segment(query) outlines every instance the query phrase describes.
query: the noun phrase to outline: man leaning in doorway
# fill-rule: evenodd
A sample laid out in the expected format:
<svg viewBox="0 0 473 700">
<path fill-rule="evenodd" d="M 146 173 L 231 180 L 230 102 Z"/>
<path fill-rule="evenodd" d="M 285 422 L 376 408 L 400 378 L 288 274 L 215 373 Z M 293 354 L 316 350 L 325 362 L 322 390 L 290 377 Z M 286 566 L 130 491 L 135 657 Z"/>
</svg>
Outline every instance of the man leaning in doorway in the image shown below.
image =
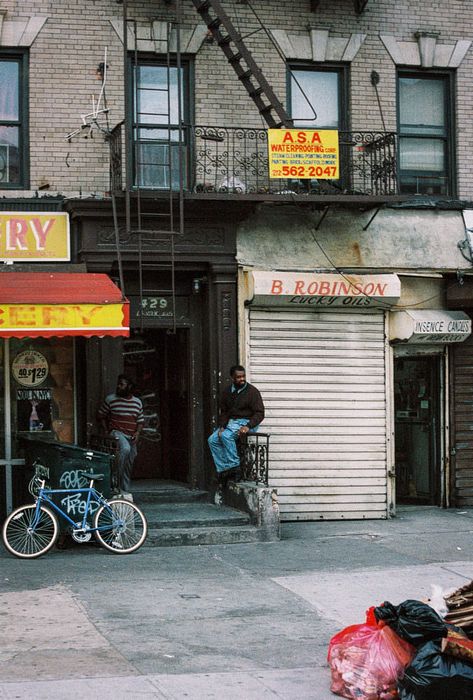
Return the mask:
<svg viewBox="0 0 473 700">
<path fill-rule="evenodd" d="M 117 384 L 115 393 L 108 395 L 103 402 L 98 412 L 98 417 L 104 431 L 117 441 L 116 468 L 118 479 L 118 487 L 122 496 L 128 500 L 133 500 L 130 492 L 131 488 L 131 477 L 133 466 L 137 453 L 137 444 L 144 422 L 142 401 L 133 394 L 134 386 L 132 381 L 124 375 L 118 375 Z"/>
<path fill-rule="evenodd" d="M 230 368 L 232 383 L 222 391 L 220 402 L 220 408 L 219 427 L 207 438 L 220 482 L 234 475 L 238 480 L 240 463 L 236 442 L 239 437 L 245 435 L 251 431 L 255 431 L 264 418 L 264 406 L 260 392 L 256 387 L 246 381 L 246 375 L 245 368 L 239 364 Z"/>
</svg>

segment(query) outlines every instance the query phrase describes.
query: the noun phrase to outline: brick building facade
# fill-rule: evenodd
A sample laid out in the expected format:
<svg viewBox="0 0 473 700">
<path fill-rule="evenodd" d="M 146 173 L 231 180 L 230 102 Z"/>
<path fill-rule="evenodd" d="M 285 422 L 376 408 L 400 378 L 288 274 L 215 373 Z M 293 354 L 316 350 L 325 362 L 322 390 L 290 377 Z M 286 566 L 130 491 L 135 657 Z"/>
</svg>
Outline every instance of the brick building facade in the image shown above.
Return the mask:
<svg viewBox="0 0 473 700">
<path fill-rule="evenodd" d="M 143 477 L 173 478 L 207 488 L 213 479 L 204 437 L 216 419 L 216 397 L 231 364 L 239 357 L 266 396 L 273 453 L 270 482 L 279 489 L 283 518 L 390 517 L 398 500 L 444 505 L 472 503 L 473 479 L 468 463 L 470 449 L 468 392 L 469 340 L 399 333 L 399 324 L 466 321 L 472 305 L 469 284 L 471 256 L 465 213 L 471 206 L 473 124 L 470 117 L 473 73 L 473 11 L 461 0 L 444 3 L 368 1 L 225 2 L 221 4 L 291 118 L 305 103 L 293 78 L 303 81 L 319 120 L 298 119 L 295 126 L 338 129 L 347 182 L 286 181 L 275 187 L 261 171 L 266 123 L 190 0 L 149 2 L 4 0 L 0 8 L 0 80 L 16 87 L 0 108 L 1 210 L 10 212 L 63 210 L 70 215 L 73 263 L 83 270 L 125 279 L 125 293 L 131 300 L 133 334 L 128 353 L 144 348 L 168 358 L 165 371 L 145 363 L 137 370 L 120 340 L 76 339 L 75 364 L 81 387 L 75 394 L 75 439 L 83 442 L 92 429 L 98 397 L 112 386 L 115 373 L 125 365 L 143 383 L 151 376 L 159 407 L 173 405 L 160 419 L 163 442 L 174 455 L 169 463 L 150 441 L 138 470 Z M 166 166 L 157 166 L 158 145 L 138 175 L 132 135 L 145 130 L 158 142 L 163 130 L 177 139 L 176 124 L 160 123 L 156 106 L 151 118 L 133 115 L 133 102 L 146 96 L 146 71 L 162 65 L 168 51 L 172 76 L 176 76 L 176 10 L 180 10 L 179 26 L 185 154 L 182 234 L 172 251 L 168 241 L 127 238 L 126 200 L 117 193 L 119 252 L 114 237 L 115 226 L 110 177 L 109 132 L 124 120 L 121 160 L 115 166 L 133 195 L 141 188 L 146 214 L 166 213 L 166 187 L 149 181 L 166 177 Z M 267 272 L 279 281 L 296 272 L 307 287 L 322 275 L 358 276 L 367 285 L 375 275 L 386 276 L 386 284 L 400 285 L 391 303 L 370 302 L 364 310 L 335 299 L 324 312 L 309 294 L 296 312 L 291 295 L 275 301 L 264 287 Z M 172 296 L 173 311 L 144 317 L 135 307 L 154 299 L 165 308 Z M 105 50 L 107 66 L 101 113 L 92 127 L 87 116 L 101 93 Z M 172 440 L 172 425 L 185 412 L 181 454 Z M 22 464 L 13 442 L 4 455 L 6 465 Z M 374 158 L 372 144 L 390 144 L 388 153 Z M 128 57 L 124 57 L 124 11 L 127 16 Z M 235 130 L 249 131 L 235 147 Z M 5 434 L 15 426 L 16 412 L 5 425 Z M 166 88 L 176 97 L 178 89 L 171 79 Z M 262 138 L 262 152 L 248 145 Z M 160 463 L 156 474 L 145 461 Z M 201 131 L 208 126 L 222 128 L 221 132 Z M 39 271 L 37 260 L 27 270 Z"/>
</svg>

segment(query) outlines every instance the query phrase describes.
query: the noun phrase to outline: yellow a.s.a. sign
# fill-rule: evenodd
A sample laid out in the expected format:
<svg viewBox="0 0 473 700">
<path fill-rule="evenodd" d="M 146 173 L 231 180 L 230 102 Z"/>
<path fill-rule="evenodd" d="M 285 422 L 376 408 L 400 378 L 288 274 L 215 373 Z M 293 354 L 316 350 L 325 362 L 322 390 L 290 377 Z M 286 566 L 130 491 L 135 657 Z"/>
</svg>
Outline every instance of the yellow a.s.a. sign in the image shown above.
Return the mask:
<svg viewBox="0 0 473 700">
<path fill-rule="evenodd" d="M 269 178 L 324 179 L 339 179 L 339 152 L 338 131 L 333 130 L 268 129 L 269 166 Z"/>
<path fill-rule="evenodd" d="M 70 261 L 70 239 L 68 214 L 64 212 L 0 212 L 0 260 L 31 261 Z"/>
</svg>

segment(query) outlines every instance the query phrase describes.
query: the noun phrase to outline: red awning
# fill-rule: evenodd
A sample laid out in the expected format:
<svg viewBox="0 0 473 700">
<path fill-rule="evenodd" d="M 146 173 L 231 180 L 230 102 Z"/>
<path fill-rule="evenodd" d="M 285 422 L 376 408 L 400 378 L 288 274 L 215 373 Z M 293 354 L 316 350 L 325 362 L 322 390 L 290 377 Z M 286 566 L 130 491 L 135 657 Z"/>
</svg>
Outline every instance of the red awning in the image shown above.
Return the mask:
<svg viewBox="0 0 473 700">
<path fill-rule="evenodd" d="M 80 273 L 4 272 L 0 277 L 0 337 L 97 336 L 129 336 L 129 303 L 123 296 L 119 289 L 106 274 Z"/>
</svg>

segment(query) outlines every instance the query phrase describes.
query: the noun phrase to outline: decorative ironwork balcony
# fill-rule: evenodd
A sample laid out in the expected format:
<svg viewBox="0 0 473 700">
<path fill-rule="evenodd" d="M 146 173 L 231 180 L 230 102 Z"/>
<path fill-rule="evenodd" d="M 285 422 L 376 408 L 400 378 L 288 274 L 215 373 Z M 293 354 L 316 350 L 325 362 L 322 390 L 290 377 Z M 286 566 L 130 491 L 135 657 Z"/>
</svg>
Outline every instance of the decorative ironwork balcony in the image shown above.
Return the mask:
<svg viewBox="0 0 473 700">
<path fill-rule="evenodd" d="M 269 443 L 270 435 L 266 433 L 258 432 L 244 435 L 239 440 L 240 466 L 242 481 L 253 481 L 257 484 L 261 483 L 268 486 L 269 457 Z"/>
<path fill-rule="evenodd" d="M 369 131 L 339 131 L 339 152 L 340 176 L 337 180 L 274 179 L 269 179 L 267 130 L 235 127 L 205 126 L 185 126 L 183 130 L 184 140 L 182 157 L 185 191 L 190 194 L 215 196 L 222 195 L 329 195 L 391 196 L 399 194 L 397 167 L 397 137 L 395 132 Z M 175 129 L 170 129 L 171 140 L 140 141 L 135 153 L 146 153 L 146 162 L 135 162 L 132 170 L 139 173 L 140 188 L 155 191 L 169 191 L 169 183 L 175 181 L 173 170 L 176 166 L 179 145 L 175 139 Z M 111 134 L 111 185 L 114 192 L 121 189 L 123 166 L 121 159 L 122 149 L 121 124 Z"/>
</svg>

